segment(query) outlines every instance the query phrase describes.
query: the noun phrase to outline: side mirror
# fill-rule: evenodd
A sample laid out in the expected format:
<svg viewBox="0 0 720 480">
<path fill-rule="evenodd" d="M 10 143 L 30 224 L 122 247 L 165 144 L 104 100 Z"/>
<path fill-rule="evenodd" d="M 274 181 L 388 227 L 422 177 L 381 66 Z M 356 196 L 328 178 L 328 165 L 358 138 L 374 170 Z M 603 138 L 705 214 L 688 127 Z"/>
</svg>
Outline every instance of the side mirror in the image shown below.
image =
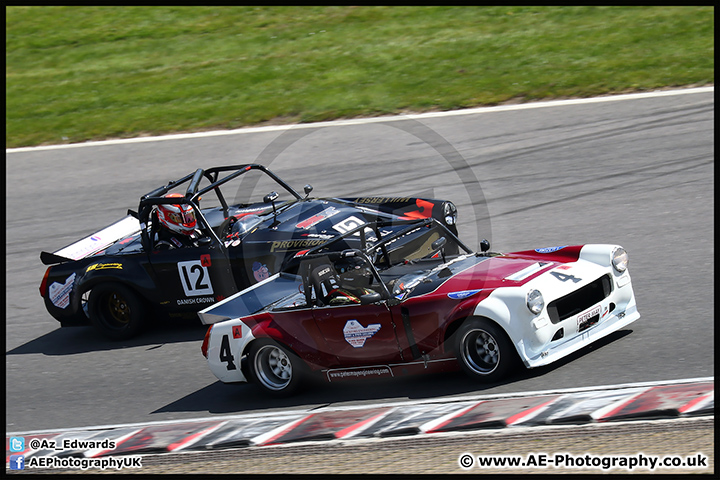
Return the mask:
<svg viewBox="0 0 720 480">
<path fill-rule="evenodd" d="M 445 237 L 441 237 L 434 241 L 431 245 L 432 252 L 440 251 L 442 256 L 443 264 L 446 260 L 445 255 L 445 252 L 443 248 L 447 242 L 447 240 Z"/>
<path fill-rule="evenodd" d="M 313 188 L 311 185 L 308 184 L 304 186 L 304 192 L 307 198 L 308 195 L 312 192 Z"/>
<path fill-rule="evenodd" d="M 490 244 L 488 240 L 487 239 L 483 239 L 480 243 L 481 251 L 484 252 L 488 251 L 490 248 Z"/>
<path fill-rule="evenodd" d="M 376 293 L 361 295 L 360 298 L 361 305 L 365 305 L 374 303 L 379 302 L 383 299 L 381 294 L 376 292 Z"/>
<path fill-rule="evenodd" d="M 279 194 L 275 191 L 273 191 L 269 193 L 262 199 L 266 203 L 272 203 L 273 213 L 273 214 L 276 220 L 276 209 L 274 201 L 279 197 Z"/>
<path fill-rule="evenodd" d="M 340 257 L 343 258 L 359 256 L 361 253 L 359 250 L 355 249 L 346 249 L 341 252 Z"/>
<path fill-rule="evenodd" d="M 440 237 L 431 244 L 431 248 L 433 252 L 440 249 L 444 247 L 447 242 L 446 238 L 444 237 Z"/>
<path fill-rule="evenodd" d="M 264 197 L 263 201 L 265 202 L 263 203 L 270 203 L 275 201 L 279 196 L 278 192 L 272 191 Z"/>
</svg>

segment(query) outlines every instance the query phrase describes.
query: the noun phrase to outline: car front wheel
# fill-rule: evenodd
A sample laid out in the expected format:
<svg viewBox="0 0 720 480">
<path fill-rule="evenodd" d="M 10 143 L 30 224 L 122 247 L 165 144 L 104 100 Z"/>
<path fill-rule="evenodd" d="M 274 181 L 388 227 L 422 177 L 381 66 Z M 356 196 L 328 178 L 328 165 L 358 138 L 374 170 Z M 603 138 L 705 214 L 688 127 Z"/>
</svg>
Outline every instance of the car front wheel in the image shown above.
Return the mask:
<svg viewBox="0 0 720 480">
<path fill-rule="evenodd" d="M 251 346 L 249 354 L 249 371 L 251 379 L 265 391 L 275 396 L 287 396 L 298 390 L 302 381 L 304 366 L 299 357 L 285 347 L 274 341 L 267 339 L 261 339 L 254 342 Z"/>
<path fill-rule="evenodd" d="M 136 335 L 142 330 L 145 314 L 145 306 L 141 299 L 129 288 L 117 283 L 99 284 L 93 288 L 90 294 L 87 305 L 90 318 L 94 326 L 104 335 L 113 340 L 126 340 Z"/>
<path fill-rule="evenodd" d="M 491 321 L 480 318 L 467 319 L 456 333 L 455 340 L 455 352 L 462 369 L 470 376 L 484 382 L 494 382 L 500 380 L 508 374 L 515 358 L 515 351 L 504 331 Z"/>
</svg>

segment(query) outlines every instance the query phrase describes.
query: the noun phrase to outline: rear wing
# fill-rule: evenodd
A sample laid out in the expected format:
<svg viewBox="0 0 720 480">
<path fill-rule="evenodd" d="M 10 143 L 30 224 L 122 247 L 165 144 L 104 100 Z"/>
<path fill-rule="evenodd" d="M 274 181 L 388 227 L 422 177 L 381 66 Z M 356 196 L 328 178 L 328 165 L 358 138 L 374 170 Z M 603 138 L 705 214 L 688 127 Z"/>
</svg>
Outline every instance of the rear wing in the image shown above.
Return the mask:
<svg viewBox="0 0 720 480">
<path fill-rule="evenodd" d="M 98 231 L 87 237 L 73 243 L 53 253 L 41 252 L 40 257 L 43 264 L 49 265 L 82 259 L 101 251 L 120 239 L 134 233 L 140 231 L 140 224 L 137 218 L 131 215 L 127 215 L 126 217 Z"/>
</svg>

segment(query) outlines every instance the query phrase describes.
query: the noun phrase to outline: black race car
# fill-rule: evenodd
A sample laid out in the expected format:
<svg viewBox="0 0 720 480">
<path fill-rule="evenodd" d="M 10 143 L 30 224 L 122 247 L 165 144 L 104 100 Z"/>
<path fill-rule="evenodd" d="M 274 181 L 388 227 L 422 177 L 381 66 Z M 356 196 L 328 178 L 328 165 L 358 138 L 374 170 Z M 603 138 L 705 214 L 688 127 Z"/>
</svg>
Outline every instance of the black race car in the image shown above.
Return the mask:
<svg viewBox="0 0 720 480">
<path fill-rule="evenodd" d="M 129 210 L 126 217 L 99 231 L 53 253 L 41 252 L 41 261 L 49 266 L 39 288 L 47 309 L 64 327 L 92 324 L 111 339 L 126 339 L 138 334 L 151 317 L 197 318 L 197 312 L 280 271 L 287 261 L 308 250 L 367 223 L 383 225 L 382 230 L 367 228 L 342 239 L 337 248 L 363 248 L 403 227 L 403 220 L 433 217 L 456 234 L 457 211 L 452 202 L 432 199 L 375 197 L 349 198 L 310 198 L 311 186 L 304 186 L 304 197 L 262 165 L 248 164 L 200 169 L 141 196 L 137 213 Z M 192 217 L 192 232 L 168 239 L 162 239 L 165 207 L 179 208 L 179 216 Z M 402 242 L 412 241 L 413 235 L 405 235 Z M 254 198 L 254 192 L 264 192 L 264 197 Z"/>
</svg>

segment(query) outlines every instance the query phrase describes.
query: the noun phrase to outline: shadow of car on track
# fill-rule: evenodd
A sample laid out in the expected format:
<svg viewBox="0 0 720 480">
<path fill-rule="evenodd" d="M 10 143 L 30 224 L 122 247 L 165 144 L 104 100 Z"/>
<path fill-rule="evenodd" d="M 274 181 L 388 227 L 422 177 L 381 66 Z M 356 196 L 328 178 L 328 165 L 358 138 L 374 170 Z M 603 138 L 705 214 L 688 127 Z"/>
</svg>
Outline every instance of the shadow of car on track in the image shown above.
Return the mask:
<svg viewBox="0 0 720 480">
<path fill-rule="evenodd" d="M 7 352 L 7 355 L 35 354 L 39 353 L 47 355 L 71 355 L 96 351 L 107 351 L 133 347 L 149 346 L 149 349 L 157 348 L 163 344 L 187 342 L 194 342 L 201 343 L 208 328 L 196 322 L 175 323 L 169 329 L 169 321 L 158 321 L 148 327 L 142 336 L 122 341 L 113 341 L 107 339 L 90 326 L 84 327 L 60 328 L 30 341 Z"/>
<path fill-rule="evenodd" d="M 216 414 L 234 414 L 250 411 L 306 407 L 317 408 L 336 403 L 395 399 L 399 401 L 406 399 L 418 400 L 449 396 L 481 394 L 485 391 L 524 380 L 541 377 L 630 334 L 633 330 L 620 330 L 550 365 L 533 369 L 519 369 L 512 375 L 501 382 L 485 384 L 474 382 L 461 371 L 423 375 L 416 375 L 383 379 L 371 379 L 330 383 L 326 383 L 321 380 L 310 382 L 308 386 L 292 397 L 282 398 L 269 397 L 253 384 L 227 384 L 217 381 L 200 390 L 158 409 L 151 413 L 184 412 L 208 412 Z M 546 389 L 551 390 L 553 385 L 548 385 Z"/>
</svg>

